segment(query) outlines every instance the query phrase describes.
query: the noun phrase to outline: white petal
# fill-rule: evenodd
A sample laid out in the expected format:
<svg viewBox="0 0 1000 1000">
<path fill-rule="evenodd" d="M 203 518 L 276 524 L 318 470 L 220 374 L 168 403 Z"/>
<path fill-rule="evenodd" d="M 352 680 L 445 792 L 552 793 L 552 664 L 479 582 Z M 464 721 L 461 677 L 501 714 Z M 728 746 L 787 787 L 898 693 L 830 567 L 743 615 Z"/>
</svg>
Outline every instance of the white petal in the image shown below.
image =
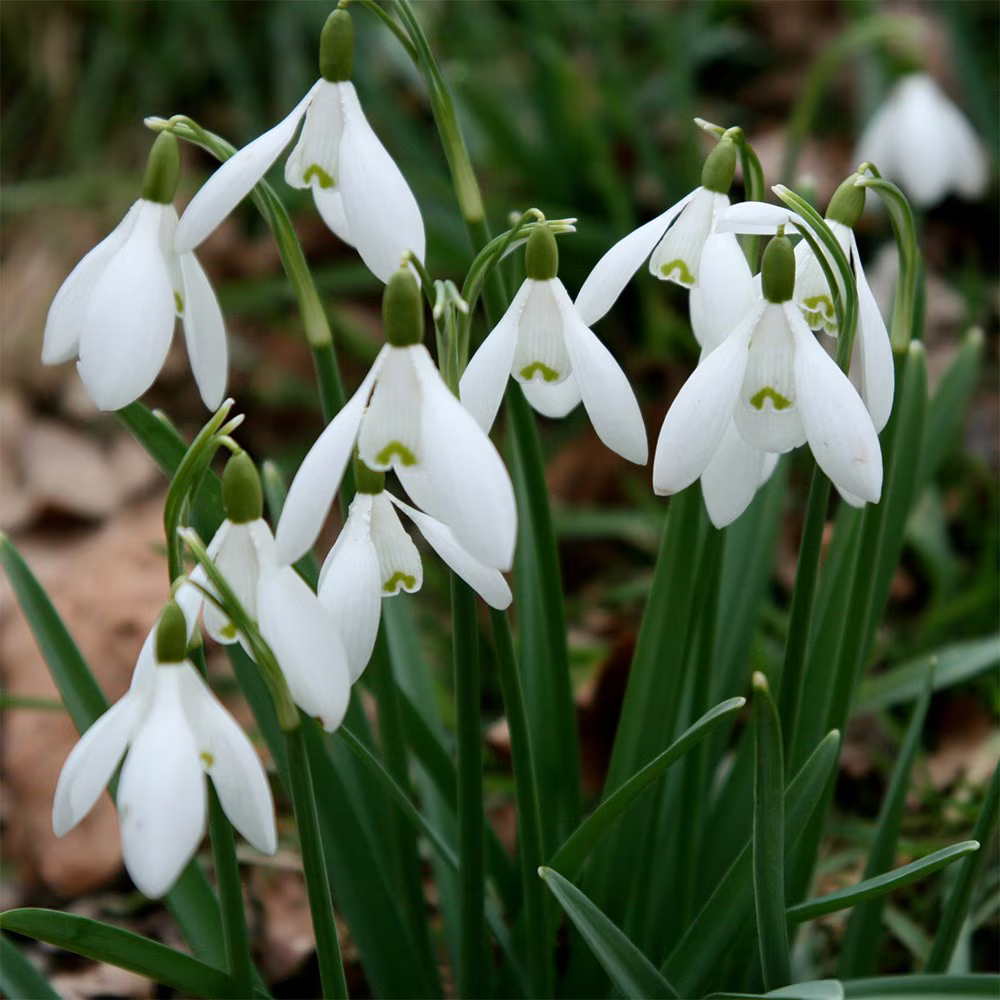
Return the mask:
<svg viewBox="0 0 1000 1000">
<path fill-rule="evenodd" d="M 197 193 L 183 214 L 176 233 L 175 248 L 178 253 L 193 250 L 222 222 L 264 176 L 291 139 L 320 85 L 319 80 L 285 119 L 244 147 L 221 165 Z"/>
<path fill-rule="evenodd" d="M 856 368 L 861 393 L 877 433 L 881 431 L 887 423 L 893 405 L 895 377 L 891 344 L 884 320 L 866 278 L 859 256 L 856 240 L 852 231 L 850 250 L 857 286 L 859 311 L 854 354 L 858 361 L 852 358 L 851 369 L 852 379 Z"/>
<path fill-rule="evenodd" d="M 633 463 L 645 464 L 648 457 L 648 447 L 644 422 L 637 401 L 627 378 L 609 351 L 580 319 L 563 286 L 559 283 L 553 287 L 563 324 L 566 347 L 570 357 L 574 376 L 587 412 L 600 439 L 611 449 Z"/>
<path fill-rule="evenodd" d="M 424 461 L 428 483 L 433 492 L 433 503 L 423 508 L 447 524 L 461 544 L 482 562 L 500 569 L 508 569 L 512 562 L 517 530 L 517 515 L 512 483 L 499 453 L 477 422 L 445 385 L 425 348 L 413 348 L 413 358 L 422 393 L 422 433 L 426 454 Z"/>
<path fill-rule="evenodd" d="M 734 412 L 747 363 L 748 343 L 767 304 L 759 299 L 741 324 L 719 347 L 700 363 L 675 398 L 661 428 L 654 455 L 653 490 L 659 495 L 678 493 L 700 477 L 718 446 Z"/>
<path fill-rule="evenodd" d="M 773 235 L 780 226 L 785 226 L 787 235 L 806 225 L 801 217 L 786 207 L 763 202 L 743 202 L 731 206 L 719 215 L 715 229 L 716 233 L 738 233 L 768 235 Z"/>
<path fill-rule="evenodd" d="M 477 560 L 462 547 L 446 525 L 389 494 L 390 500 L 410 517 L 439 557 L 492 607 L 502 610 L 510 605 L 512 598 L 510 589 L 501 573 Z"/>
<path fill-rule="evenodd" d="M 528 279 L 523 283 L 530 289 L 520 316 L 511 373 L 520 383 L 535 381 L 556 384 L 565 379 L 569 373 L 571 366 L 565 342 L 565 318 L 563 304 L 572 305 L 561 281 L 556 278 L 539 282 Z"/>
<path fill-rule="evenodd" d="M 339 189 L 326 190 L 313 185 L 313 194 L 314 202 L 319 213 L 324 222 L 341 241 L 353 247 L 355 243 L 350 231 L 343 205 L 343 196 Z"/>
<path fill-rule="evenodd" d="M 225 395 L 228 372 L 228 349 L 224 321 L 216 296 L 206 275 L 193 253 L 185 253 L 178 256 L 183 279 L 183 321 L 186 345 L 192 369 L 203 401 L 210 410 L 217 410 Z"/>
<path fill-rule="evenodd" d="M 282 566 L 262 574 L 258 589 L 258 620 L 261 633 L 273 651 L 284 674 L 294 701 L 306 712 L 319 720 L 325 730 L 332 732 L 339 726 L 345 715 L 350 695 L 350 675 L 346 653 L 335 623 L 306 584 L 290 566 Z"/>
<path fill-rule="evenodd" d="M 399 348 L 390 345 L 385 349 L 385 358 L 374 387 L 368 407 L 361 422 L 358 434 L 358 454 L 370 469 L 385 470 L 394 467 L 417 464 L 422 460 L 424 446 L 420 425 L 421 394 L 412 360 L 415 351 L 425 350 L 422 346 Z"/>
<path fill-rule="evenodd" d="M 42 362 L 47 365 L 62 363 L 77 355 L 84 311 L 97 281 L 110 261 L 130 236 L 142 204 L 141 200 L 133 204 L 126 216 L 108 236 L 83 257 L 63 283 L 50 306 L 45 327 L 42 351 Z"/>
<path fill-rule="evenodd" d="M 711 353 L 740 323 L 756 297 L 753 279 L 744 254 L 735 236 L 729 233 L 709 236 L 699 264 L 699 281 L 691 291 L 689 304 L 692 329 L 696 339 L 706 353 Z"/>
<path fill-rule="evenodd" d="M 795 340 L 795 372 L 799 410 L 811 449 L 818 464 L 838 488 L 870 503 L 880 499 L 882 480 L 882 461 L 878 438 L 870 417 L 854 387 L 811 334 L 800 314 L 793 305 L 786 303 L 785 307 Z"/>
<path fill-rule="evenodd" d="M 340 184 L 345 215 L 353 241 L 366 266 L 385 283 L 400 266 L 402 254 L 408 250 L 422 262 L 425 255 L 425 233 L 419 207 L 402 174 L 370 127 L 359 104 L 353 83 L 339 83 L 343 111 L 344 131 L 340 146 Z"/>
<path fill-rule="evenodd" d="M 382 580 L 378 556 L 371 538 L 372 496 L 359 493 L 352 502 L 345 525 L 324 564 L 320 578 L 318 599 L 337 625 L 345 650 L 352 684 L 358 679 L 370 660 L 377 636 L 381 612 Z"/>
<path fill-rule="evenodd" d="M 248 842 L 263 853 L 274 854 L 277 844 L 273 799 L 265 771 L 251 741 L 190 664 L 181 664 L 181 695 L 189 726 L 194 736 L 202 767 L 211 778 L 227 817 Z"/>
<path fill-rule="evenodd" d="M 315 541 L 329 510 L 353 451 L 362 417 L 374 384 L 388 348 L 384 347 L 358 390 L 324 430 L 305 458 L 292 483 L 276 531 L 278 561 L 284 564 L 292 564 L 308 551 Z"/>
<path fill-rule="evenodd" d="M 143 201 L 132 233 L 107 264 L 97 281 L 84 311 L 79 347 L 79 371 L 89 393 L 100 409 L 117 410 L 133 401 L 149 388 L 161 368 L 169 347 L 175 320 L 174 294 L 159 241 L 163 213 L 170 207 Z"/>
<path fill-rule="evenodd" d="M 544 416 L 554 419 L 561 419 L 570 413 L 581 401 L 580 388 L 572 372 L 562 382 L 554 384 L 534 381 L 529 383 L 520 383 L 520 389 L 532 407 Z"/>
<path fill-rule="evenodd" d="M 384 492 L 374 497 L 371 518 L 371 536 L 378 558 L 380 571 L 381 593 L 383 597 L 393 596 L 402 590 L 412 594 L 422 587 L 423 575 L 421 560 L 415 545 L 403 527 L 388 498 L 388 494 Z"/>
<path fill-rule="evenodd" d="M 701 477 L 702 492 L 711 521 L 716 528 L 722 528 L 736 520 L 750 504 L 761 482 L 767 455 L 746 443 L 731 420 L 727 426 L 721 441 Z"/>
<path fill-rule="evenodd" d="M 121 824 L 122 847 L 126 868 L 137 887 L 150 898 L 159 898 L 170 889 L 194 853 L 205 832 L 207 795 L 197 747 L 186 720 L 180 696 L 180 677 L 185 665 L 157 666 L 153 676 L 154 684 L 150 706 L 135 736 L 122 769 L 117 801 Z"/>
<path fill-rule="evenodd" d="M 143 705 L 143 699 L 139 693 L 130 690 L 123 698 L 113 705 L 88 728 L 68 756 L 61 771 L 54 796 L 52 825 L 54 833 L 60 837 L 77 825 L 89 812 L 110 780 L 124 753 Z"/>
<path fill-rule="evenodd" d="M 313 98 L 305 112 L 302 128 L 298 141 L 287 159 L 284 172 L 286 183 L 293 187 L 329 191 L 337 188 L 339 171 L 338 163 L 343 124 L 339 86 L 321 79 L 314 89 Z"/>
<path fill-rule="evenodd" d="M 673 281 L 689 289 L 698 281 L 700 257 L 716 218 L 729 204 L 728 196 L 697 188 L 690 202 L 667 232 L 652 254 L 649 265 L 650 272 L 660 279 Z"/>
<path fill-rule="evenodd" d="M 210 543 L 208 553 L 251 618 L 256 618 L 256 593 L 260 570 L 260 565 L 248 524 L 235 524 L 225 519 Z M 226 615 L 211 601 L 206 601 L 203 614 L 205 629 L 215 641 L 225 644 L 236 642 L 239 637 L 237 630 Z"/>
<path fill-rule="evenodd" d="M 622 239 L 604 254 L 584 283 L 575 301 L 577 311 L 583 322 L 590 327 L 605 315 L 617 299 L 627 283 L 653 250 L 675 218 L 691 200 L 699 189 L 695 189 L 665 212 L 645 224 Z"/>
<path fill-rule="evenodd" d="M 510 306 L 494 329 L 487 336 L 469 362 L 460 381 L 460 396 L 463 404 L 487 433 L 491 428 L 500 405 L 512 368 L 518 337 L 518 328 L 521 316 L 535 283 L 526 280 L 522 284 Z"/>
</svg>

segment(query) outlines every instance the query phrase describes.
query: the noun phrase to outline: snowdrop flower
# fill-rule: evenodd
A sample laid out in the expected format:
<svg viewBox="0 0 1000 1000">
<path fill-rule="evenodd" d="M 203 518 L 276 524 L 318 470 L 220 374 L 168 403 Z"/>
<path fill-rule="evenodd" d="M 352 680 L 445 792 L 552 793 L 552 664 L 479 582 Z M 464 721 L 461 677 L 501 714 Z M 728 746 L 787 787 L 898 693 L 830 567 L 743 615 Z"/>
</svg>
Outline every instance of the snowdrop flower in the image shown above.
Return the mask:
<svg viewBox="0 0 1000 1000">
<path fill-rule="evenodd" d="M 42 362 L 56 365 L 79 355 L 78 371 L 91 397 L 100 409 L 115 411 L 141 396 L 155 380 L 170 347 L 176 316 L 183 320 L 187 350 L 202 399 L 212 411 L 220 405 L 225 392 L 228 364 L 225 328 L 218 302 L 205 274 L 192 252 L 175 252 L 173 241 L 178 217 L 171 203 L 179 174 L 179 153 L 175 136 L 161 132 L 151 149 L 141 196 L 114 231 L 82 259 L 63 284 L 50 307 L 43 339 Z"/>
<path fill-rule="evenodd" d="M 425 233 L 419 209 L 408 184 L 364 117 L 351 77 L 353 58 L 353 24 L 347 11 L 337 10 L 328 17 L 320 42 L 320 78 L 286 118 L 226 161 L 195 196 L 181 219 L 176 238 L 178 249 L 193 249 L 204 240 L 264 176 L 303 123 L 299 140 L 286 161 L 285 181 L 293 187 L 311 188 L 317 209 L 328 227 L 343 241 L 356 247 L 366 266 L 384 283 L 398 267 L 402 254 L 407 250 L 422 262 L 425 251 Z"/>
<path fill-rule="evenodd" d="M 854 387 L 813 336 L 793 299 L 795 260 L 791 241 L 783 235 L 771 239 L 764 256 L 760 290 L 738 325 L 703 359 L 676 397 L 662 427 L 654 456 L 653 482 L 656 493 L 674 494 L 701 477 L 722 443 L 731 419 L 744 442 L 761 452 L 783 453 L 808 441 L 818 465 L 852 502 L 877 502 L 881 494 L 882 464 L 878 440 L 872 421 Z M 727 281 L 752 281 L 748 271 L 728 270 Z"/>
<path fill-rule="evenodd" d="M 276 534 L 279 561 L 289 563 L 301 557 L 315 541 L 356 445 L 361 460 L 372 470 L 383 471 L 393 468 L 410 497 L 422 510 L 446 524 L 458 542 L 468 553 L 487 566 L 502 570 L 510 569 L 516 537 L 517 519 L 512 483 L 501 458 L 482 428 L 447 387 L 422 342 L 424 317 L 421 293 L 410 270 L 399 270 L 391 277 L 382 302 L 387 342 L 357 391 L 325 429 L 305 459 L 291 485 Z"/>
<path fill-rule="evenodd" d="M 700 258 L 706 239 L 713 230 L 719 214 L 729 206 L 728 192 L 733 181 L 737 153 L 735 143 L 724 136 L 706 159 L 702 172 L 702 184 L 665 212 L 622 239 L 602 257 L 581 288 L 576 300 L 577 311 L 586 326 L 591 326 L 606 314 L 643 261 L 650 257 L 649 269 L 655 276 L 690 288 L 697 284 Z"/>
<path fill-rule="evenodd" d="M 205 834 L 207 797 L 204 775 L 210 776 L 227 817 L 246 839 L 261 852 L 273 855 L 277 846 L 273 802 L 266 774 L 249 739 L 207 686 L 186 656 L 188 630 L 181 609 L 170 601 L 155 627 L 154 667 L 86 731 L 68 757 L 58 781 L 53 808 L 53 829 L 58 837 L 68 832 L 91 810 L 124 755 L 117 795 L 124 863 L 135 885 L 146 895 L 155 899 L 168 892 L 191 858 Z"/>
<path fill-rule="evenodd" d="M 608 446 L 630 461 L 645 465 L 647 458 L 647 439 L 639 406 L 625 376 L 611 354 L 582 321 L 557 274 L 558 252 L 554 235 L 547 225 L 539 224 L 528 240 L 525 259 L 527 277 L 504 316 L 484 341 L 468 365 L 460 383 L 461 400 L 487 433 L 495 418 L 510 373 L 520 383 L 529 402 L 547 416 L 565 416 L 581 399 L 600 439 Z M 560 394 L 554 400 L 547 395 L 554 389 Z"/>
<path fill-rule="evenodd" d="M 457 541 L 447 526 L 398 499 L 384 488 L 384 473 L 371 471 L 359 459 L 355 463 L 357 493 L 350 506 L 344 527 L 321 569 L 318 597 L 338 626 L 346 648 L 352 683 L 356 681 L 370 660 L 378 632 L 382 600 L 400 592 L 415 593 L 422 586 L 422 565 L 419 552 L 400 522 L 397 508 L 411 519 L 443 561 L 493 607 L 503 609 L 511 604 L 512 595 L 501 573 L 473 558 Z"/>
<path fill-rule="evenodd" d="M 984 194 L 988 180 L 987 156 L 969 122 L 927 73 L 912 73 L 899 80 L 862 132 L 856 152 L 856 162 L 872 162 L 886 178 L 897 181 L 914 203 L 922 207 L 929 207 L 941 201 L 952 191 L 968 199 L 976 199 Z"/>
<path fill-rule="evenodd" d="M 206 550 L 249 615 L 257 621 L 260 633 L 273 652 L 296 704 L 332 733 L 345 717 L 350 695 L 350 678 L 347 654 L 337 625 L 293 567 L 279 560 L 270 528 L 262 517 L 262 498 L 259 478 L 251 459 L 244 452 L 230 458 L 223 475 L 223 501 L 227 516 Z M 207 632 L 220 643 L 232 643 L 240 638 L 234 624 L 210 601 L 205 602 L 203 618 Z"/>
</svg>

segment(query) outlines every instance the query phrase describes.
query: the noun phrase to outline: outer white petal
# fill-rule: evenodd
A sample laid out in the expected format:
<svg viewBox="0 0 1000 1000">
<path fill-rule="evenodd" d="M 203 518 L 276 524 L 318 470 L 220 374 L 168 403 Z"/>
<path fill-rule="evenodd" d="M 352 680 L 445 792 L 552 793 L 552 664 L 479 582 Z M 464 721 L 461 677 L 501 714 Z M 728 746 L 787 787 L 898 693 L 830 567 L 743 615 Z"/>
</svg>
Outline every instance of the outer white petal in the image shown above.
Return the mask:
<svg viewBox="0 0 1000 1000">
<path fill-rule="evenodd" d="M 390 500 L 410 517 L 439 557 L 492 607 L 502 609 L 508 607 L 513 599 L 510 589 L 501 573 L 477 560 L 461 546 L 449 528 L 440 521 L 412 507 L 386 492 Z"/>
<path fill-rule="evenodd" d="M 350 695 L 350 674 L 346 652 L 335 623 L 316 596 L 290 566 L 280 566 L 262 574 L 258 589 L 258 621 L 261 633 L 273 651 L 284 674 L 294 701 L 306 712 L 319 720 L 325 730 L 332 732 L 339 726 L 345 715 Z"/>
<path fill-rule="evenodd" d="M 767 454 L 751 447 L 743 439 L 736 428 L 734 422 L 730 420 L 719 445 L 701 476 L 701 485 L 704 499 L 709 516 L 716 528 L 722 528 L 736 520 L 745 510 L 752 500 L 761 482 Z"/>
<path fill-rule="evenodd" d="M 312 189 L 315 206 L 324 222 L 341 241 L 351 246 L 355 246 L 355 241 L 350 231 L 343 205 L 343 195 L 339 189 L 325 189 L 314 185 Z"/>
<path fill-rule="evenodd" d="M 202 766 L 212 780 L 226 815 L 246 840 L 263 853 L 274 854 L 277 844 L 273 798 L 265 771 L 251 741 L 189 663 L 181 665 L 181 695 L 189 726 L 194 736 Z"/>
<path fill-rule="evenodd" d="M 378 557 L 371 538 L 371 520 L 372 496 L 359 493 L 352 502 L 345 525 L 324 564 L 320 578 L 319 599 L 338 627 L 346 653 L 351 684 L 358 679 L 370 660 L 377 636 L 381 610 L 382 582 Z"/>
<path fill-rule="evenodd" d="M 719 445 L 733 414 L 746 368 L 749 341 L 767 304 L 762 298 L 752 308 L 738 328 L 719 347 L 700 363 L 678 394 L 666 416 L 657 441 L 653 470 L 653 487 L 656 494 L 672 494 L 684 489 L 701 476 Z"/>
<path fill-rule="evenodd" d="M 548 384 L 541 382 L 519 383 L 521 390 L 531 406 L 538 412 L 549 418 L 560 419 L 569 414 L 581 401 L 581 392 L 575 377 L 572 372 L 563 381 L 555 384 Z"/>
<path fill-rule="evenodd" d="M 68 756 L 59 777 L 54 797 L 52 820 L 54 834 L 60 837 L 77 825 L 90 811 L 111 778 L 125 751 L 145 702 L 139 692 L 131 690 L 113 705 L 88 728 Z"/>
<path fill-rule="evenodd" d="M 346 220 L 354 243 L 366 266 L 385 283 L 400 266 L 402 254 L 409 250 L 422 262 L 425 255 L 425 233 L 419 207 L 405 179 L 369 125 L 360 106 L 353 83 L 339 83 L 343 112 L 344 130 L 340 146 L 340 183 Z"/>
<path fill-rule="evenodd" d="M 337 187 L 339 172 L 338 161 L 343 125 L 339 85 L 321 79 L 315 87 L 313 97 L 306 110 L 299 140 L 288 156 L 284 171 L 286 183 L 294 187 L 333 190 Z"/>
<path fill-rule="evenodd" d="M 192 252 L 178 255 L 183 281 L 183 321 L 186 345 L 192 369 L 203 401 L 210 410 L 217 410 L 225 395 L 228 373 L 228 349 L 224 320 L 216 297 L 206 274 Z"/>
<path fill-rule="evenodd" d="M 604 316 L 615 302 L 630 279 L 651 253 L 677 215 L 686 207 L 699 189 L 695 189 L 665 212 L 651 220 L 615 244 L 599 261 L 582 286 L 575 301 L 577 311 L 585 325 L 591 326 Z"/>
<path fill-rule="evenodd" d="M 425 349 L 421 346 L 397 347 L 389 345 L 385 349 L 385 359 L 358 431 L 358 454 L 370 469 L 387 470 L 392 467 L 418 464 L 422 461 L 425 445 L 420 426 L 421 394 L 412 360 L 413 353 Z"/>
<path fill-rule="evenodd" d="M 786 303 L 785 308 L 795 340 L 795 372 L 799 410 L 811 449 L 818 464 L 839 489 L 869 502 L 877 502 L 880 498 L 882 482 L 882 459 L 877 435 L 871 419 L 854 387 L 812 335 L 794 305 Z"/>
<path fill-rule="evenodd" d="M 290 564 L 298 560 L 314 543 L 326 517 L 353 451 L 362 417 L 377 376 L 381 368 L 388 348 L 384 346 L 358 390 L 324 430 L 305 458 L 292 483 L 276 530 L 277 556 L 281 563 Z"/>
<path fill-rule="evenodd" d="M 786 207 L 762 202 L 743 202 L 731 206 L 719 215 L 715 229 L 716 233 L 738 233 L 768 235 L 774 234 L 779 226 L 785 226 L 787 234 L 796 231 L 805 224 L 801 217 Z"/>
<path fill-rule="evenodd" d="M 650 272 L 660 279 L 673 281 L 690 289 L 698 281 L 699 262 L 706 241 L 712 230 L 716 216 L 729 204 L 728 196 L 699 187 L 690 202 L 674 223 L 667 231 L 651 255 L 649 266 Z"/>
<path fill-rule="evenodd" d="M 129 237 L 142 204 L 141 200 L 133 204 L 126 216 L 108 236 L 83 257 L 63 283 L 50 306 L 45 327 L 42 351 L 42 362 L 49 365 L 65 362 L 77 355 L 84 311 L 98 279 L 111 260 Z"/>
<path fill-rule="evenodd" d="M 249 524 L 234 524 L 227 519 L 223 522 L 210 543 L 208 553 L 251 618 L 256 618 L 256 590 L 261 569 Z M 239 638 L 236 628 L 214 603 L 206 600 L 203 615 L 205 629 L 215 641 L 225 644 L 237 642 Z"/>
<path fill-rule="evenodd" d="M 859 312 L 854 349 L 851 365 L 851 375 L 853 380 L 857 368 L 857 382 L 876 431 L 880 432 L 887 423 L 893 405 L 895 376 L 891 344 L 884 320 L 868 283 L 861 264 L 856 239 L 852 231 L 850 247 L 857 287 Z"/>
<path fill-rule="evenodd" d="M 510 375 L 518 338 L 518 328 L 521 316 L 535 283 L 527 280 L 522 283 L 510 306 L 494 329 L 487 336 L 469 362 L 460 381 L 460 393 L 461 401 L 485 431 L 489 431 L 494 421 Z"/>
<path fill-rule="evenodd" d="M 627 378 L 609 351 L 581 320 L 560 282 L 552 285 L 562 320 L 566 347 L 572 363 L 572 368 L 584 405 L 598 435 L 608 447 L 630 461 L 644 465 L 649 457 L 645 426 L 639 406 Z"/>
<path fill-rule="evenodd" d="M 175 249 L 180 253 L 195 249 L 222 221 L 264 176 L 282 151 L 290 142 L 321 82 L 317 82 L 286 118 L 244 147 L 221 165 L 190 202 L 181 219 L 175 236 Z"/>
<path fill-rule="evenodd" d="M 475 419 L 445 385 L 425 348 L 413 348 L 413 359 L 422 392 L 422 432 L 426 453 L 424 464 L 428 483 L 433 493 L 433 503 L 424 509 L 448 525 L 460 543 L 476 558 L 499 569 L 508 569 L 512 563 L 517 531 L 517 515 L 512 483 L 499 453 Z"/>
<path fill-rule="evenodd" d="M 119 409 L 139 397 L 155 380 L 168 351 L 173 330 L 175 315 L 173 290 L 159 242 L 163 213 L 171 207 L 143 201 L 131 234 L 107 264 L 97 281 L 84 311 L 79 344 L 79 371 L 89 393 L 99 408 L 107 410 Z"/>
<path fill-rule="evenodd" d="M 133 740 L 121 773 L 117 802 L 121 823 L 122 848 L 126 867 L 137 887 L 147 896 L 157 899 L 170 889 L 195 851 L 205 832 L 207 794 L 197 747 L 185 716 L 180 693 L 180 678 L 185 665 L 157 666 L 154 672 L 150 706 Z"/>
<path fill-rule="evenodd" d="M 696 339 L 706 353 L 710 353 L 740 324 L 756 296 L 753 278 L 742 250 L 734 234 L 712 234 L 706 242 L 700 261 L 698 282 L 691 292 L 689 301 L 692 330 Z"/>
</svg>

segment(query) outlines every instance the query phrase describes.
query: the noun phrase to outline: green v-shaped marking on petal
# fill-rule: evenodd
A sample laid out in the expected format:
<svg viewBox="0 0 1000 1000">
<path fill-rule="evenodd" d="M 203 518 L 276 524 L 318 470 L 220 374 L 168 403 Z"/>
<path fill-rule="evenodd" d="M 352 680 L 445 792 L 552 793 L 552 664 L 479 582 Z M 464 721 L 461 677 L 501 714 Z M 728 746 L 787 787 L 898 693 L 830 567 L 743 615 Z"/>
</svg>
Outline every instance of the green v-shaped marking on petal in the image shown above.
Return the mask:
<svg viewBox="0 0 1000 1000">
<path fill-rule="evenodd" d="M 199 756 L 206 768 L 211 768 L 214 764 L 214 757 L 209 751 L 202 751 Z"/>
<path fill-rule="evenodd" d="M 695 279 L 690 269 L 685 261 L 679 258 L 671 261 L 661 266 L 661 270 L 665 278 L 670 278 L 675 277 L 674 271 L 676 273 L 676 280 L 685 285 L 692 286 L 695 284 Z"/>
<path fill-rule="evenodd" d="M 398 441 L 393 440 L 377 453 L 375 457 L 376 464 L 383 466 L 391 465 L 394 455 L 397 455 L 400 463 L 404 466 L 411 466 L 416 464 L 417 460 L 411 451 Z"/>
<path fill-rule="evenodd" d="M 220 630 L 221 635 L 228 639 L 235 639 L 238 634 L 238 630 L 234 624 L 230 623 L 223 626 Z"/>
<path fill-rule="evenodd" d="M 774 389 L 770 387 L 765 387 L 758 391 L 755 395 L 751 397 L 750 402 L 756 409 L 762 410 L 766 399 L 771 398 L 775 411 L 780 411 L 788 408 L 792 406 L 792 401 L 780 394 Z"/>
<path fill-rule="evenodd" d="M 184 300 L 180 293 L 174 290 L 174 300 L 176 313 L 181 316 L 184 310 Z"/>
<path fill-rule="evenodd" d="M 317 164 L 313 164 L 308 167 L 304 173 L 303 178 L 304 183 L 308 185 L 315 176 L 321 189 L 330 189 L 336 187 L 333 178 L 321 167 Z"/>
<path fill-rule="evenodd" d="M 809 312 L 820 312 L 826 316 L 830 316 L 834 314 L 834 306 L 829 296 L 821 294 L 804 299 L 802 304 L 805 310 Z"/>
<path fill-rule="evenodd" d="M 560 377 L 558 372 L 539 361 L 536 361 L 521 370 L 520 374 L 526 381 L 531 381 L 536 373 L 541 374 L 544 381 L 549 382 L 556 382 Z"/>
<path fill-rule="evenodd" d="M 395 594 L 400 587 L 413 589 L 416 585 L 416 577 L 397 570 L 383 585 L 383 592 L 391 594 Z"/>
</svg>

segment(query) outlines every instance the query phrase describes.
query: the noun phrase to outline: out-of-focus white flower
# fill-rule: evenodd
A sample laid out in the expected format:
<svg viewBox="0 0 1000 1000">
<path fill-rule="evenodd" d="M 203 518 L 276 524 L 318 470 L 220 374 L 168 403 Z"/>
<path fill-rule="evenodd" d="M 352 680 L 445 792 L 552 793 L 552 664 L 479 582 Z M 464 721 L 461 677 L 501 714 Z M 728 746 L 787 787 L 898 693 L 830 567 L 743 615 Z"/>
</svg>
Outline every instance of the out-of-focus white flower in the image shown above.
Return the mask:
<svg viewBox="0 0 1000 1000">
<path fill-rule="evenodd" d="M 607 446 L 629 460 L 644 465 L 648 455 L 645 429 L 638 404 L 626 377 L 608 350 L 582 321 L 557 274 L 558 254 L 553 234 L 546 225 L 538 225 L 531 234 L 525 255 L 527 276 L 506 313 L 470 361 L 460 383 L 461 400 L 486 432 L 492 426 L 510 374 L 520 383 L 530 404 L 547 416 L 563 416 L 581 400 L 600 438 Z M 560 394 L 553 399 L 548 394 L 555 389 Z"/>
<path fill-rule="evenodd" d="M 707 158 L 702 171 L 702 184 L 665 212 L 625 237 L 606 252 L 586 280 L 575 300 L 576 309 L 585 326 L 590 327 L 607 313 L 642 262 L 648 258 L 651 273 L 663 280 L 670 280 L 690 289 L 698 282 L 700 257 L 706 240 L 713 230 L 718 217 L 729 205 L 728 193 L 733 180 L 736 158 L 736 146 L 730 138 L 723 138 Z"/>
<path fill-rule="evenodd" d="M 356 445 L 363 464 L 378 472 L 393 468 L 408 494 L 421 509 L 448 526 L 458 543 L 480 562 L 500 570 L 510 569 L 516 539 L 517 517 L 512 483 L 501 458 L 480 425 L 446 386 L 423 343 L 423 308 L 419 289 L 409 270 L 398 270 L 387 285 L 383 309 L 387 340 L 361 386 L 325 429 L 304 460 L 290 488 L 276 534 L 279 560 L 288 564 L 300 558 L 315 541 Z"/>
<path fill-rule="evenodd" d="M 225 328 L 218 302 L 205 274 L 192 252 L 176 253 L 173 242 L 178 217 L 171 203 L 177 180 L 179 161 L 176 137 L 161 132 L 151 151 L 142 195 L 115 230 L 82 259 L 63 284 L 50 307 L 43 339 L 42 359 L 45 364 L 59 364 L 79 355 L 78 370 L 90 396 L 101 410 L 116 410 L 136 400 L 156 379 L 170 346 L 176 317 L 181 316 L 191 365 L 203 400 L 213 410 L 219 406 L 225 393 L 228 364 Z"/>
<path fill-rule="evenodd" d="M 923 72 L 909 74 L 898 81 L 862 132 L 855 155 L 855 163 L 870 162 L 886 177 L 897 182 L 916 205 L 927 208 L 954 192 L 970 200 L 983 196 L 988 180 L 988 162 L 980 141 L 966 118 L 942 91 L 932 77 Z"/>
<path fill-rule="evenodd" d="M 185 655 L 188 630 L 181 610 L 171 602 L 156 627 L 152 669 L 143 671 L 127 693 L 86 731 L 68 757 L 58 781 L 53 808 L 53 829 L 58 837 L 68 832 L 90 811 L 125 755 L 117 793 L 124 861 L 133 882 L 146 895 L 155 899 L 168 892 L 194 853 L 206 830 L 206 774 L 211 778 L 224 810 L 236 829 L 258 850 L 273 855 L 277 845 L 273 803 L 266 775 L 249 739 L 206 685 Z"/>
<path fill-rule="evenodd" d="M 262 178 L 291 141 L 302 121 L 302 132 L 286 163 L 285 179 L 291 186 L 311 189 L 318 211 L 331 230 L 343 241 L 356 247 L 366 266 L 383 282 L 387 282 L 407 250 L 422 262 L 425 252 L 425 234 L 419 207 L 404 177 L 368 124 L 351 81 L 354 30 L 348 12 L 339 9 L 329 16 L 320 41 L 321 77 L 288 117 L 225 161 L 193 199 L 181 219 L 176 238 L 178 249 L 193 249 L 205 239 Z"/>
</svg>

